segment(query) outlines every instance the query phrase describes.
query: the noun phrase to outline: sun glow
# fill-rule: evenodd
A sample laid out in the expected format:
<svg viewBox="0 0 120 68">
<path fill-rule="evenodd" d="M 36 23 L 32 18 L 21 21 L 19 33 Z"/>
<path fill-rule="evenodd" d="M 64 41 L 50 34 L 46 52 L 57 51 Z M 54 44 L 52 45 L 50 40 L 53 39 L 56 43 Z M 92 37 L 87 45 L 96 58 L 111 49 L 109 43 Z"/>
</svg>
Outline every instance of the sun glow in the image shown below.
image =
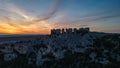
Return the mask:
<svg viewBox="0 0 120 68">
<path fill-rule="evenodd" d="M 11 34 L 47 34 L 51 33 L 49 32 L 51 28 L 52 30 L 53 26 L 54 25 L 52 25 L 47 21 L 44 19 L 40 19 L 35 17 L 31 15 L 23 9 L 20 8 L 13 4 L 7 4 L 5 11 L 9 12 L 11 14 L 9 15 L 8 13 L 8 16 L 5 16 L 0 19 L 0 33 Z"/>
<path fill-rule="evenodd" d="M 0 31 L 1 33 L 14 34 L 48 34 L 50 29 L 52 28 L 52 25 L 48 24 L 46 21 L 41 21 L 37 23 L 26 25 L 20 24 L 17 22 L 12 22 L 4 21 L 0 21 L 1 25 L 0 23 Z"/>
</svg>

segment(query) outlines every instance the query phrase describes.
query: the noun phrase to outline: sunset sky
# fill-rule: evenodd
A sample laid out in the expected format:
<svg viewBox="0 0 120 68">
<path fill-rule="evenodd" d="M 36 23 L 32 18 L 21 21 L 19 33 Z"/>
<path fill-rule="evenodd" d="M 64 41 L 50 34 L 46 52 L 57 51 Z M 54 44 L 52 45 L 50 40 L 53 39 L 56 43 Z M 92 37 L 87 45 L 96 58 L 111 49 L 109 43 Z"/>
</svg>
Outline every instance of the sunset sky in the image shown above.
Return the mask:
<svg viewBox="0 0 120 68">
<path fill-rule="evenodd" d="M 112 32 L 116 33 L 120 33 L 120 0 L 0 0 L 0 34 L 48 34 L 50 33 L 50 29 L 57 28 L 75 28 L 86 27 L 90 27 L 91 29 L 91 31 L 108 32 L 112 33 Z"/>
</svg>

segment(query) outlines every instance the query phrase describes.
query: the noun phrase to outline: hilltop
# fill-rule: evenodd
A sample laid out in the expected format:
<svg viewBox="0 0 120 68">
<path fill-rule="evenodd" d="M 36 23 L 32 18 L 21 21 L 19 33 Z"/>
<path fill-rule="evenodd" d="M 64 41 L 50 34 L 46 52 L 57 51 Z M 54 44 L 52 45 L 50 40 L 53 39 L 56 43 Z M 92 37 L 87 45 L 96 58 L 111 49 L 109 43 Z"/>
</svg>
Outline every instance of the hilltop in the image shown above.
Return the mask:
<svg viewBox="0 0 120 68">
<path fill-rule="evenodd" d="M 15 41 L 13 42 L 2 43 L 0 46 L 0 67 L 5 68 L 35 68 L 39 67 L 44 68 L 74 68 L 72 67 L 79 68 L 94 68 L 92 67 L 99 68 L 103 68 L 110 67 L 108 68 L 118 67 L 120 62 L 120 34 L 112 34 L 106 33 L 94 32 L 84 31 L 86 32 L 70 33 L 58 34 L 54 33 L 50 35 L 46 35 L 28 36 L 27 37 L 23 36 L 23 38 L 25 39 L 20 39 Z M 20 37 L 21 38 L 22 38 L 22 36 Z"/>
</svg>

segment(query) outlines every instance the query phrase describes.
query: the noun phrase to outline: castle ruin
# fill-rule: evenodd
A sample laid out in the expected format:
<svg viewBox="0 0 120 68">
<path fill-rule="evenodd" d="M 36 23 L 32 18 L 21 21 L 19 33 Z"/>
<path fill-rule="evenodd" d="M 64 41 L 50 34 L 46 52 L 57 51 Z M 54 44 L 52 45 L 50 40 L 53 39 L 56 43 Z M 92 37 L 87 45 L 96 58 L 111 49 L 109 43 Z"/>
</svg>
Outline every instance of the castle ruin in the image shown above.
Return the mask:
<svg viewBox="0 0 120 68">
<path fill-rule="evenodd" d="M 66 34 L 75 34 L 86 33 L 90 32 L 90 28 L 88 27 L 86 28 L 78 28 L 80 29 L 74 28 L 69 28 L 63 29 L 65 28 L 59 29 L 51 29 L 51 35 L 55 35 Z"/>
</svg>

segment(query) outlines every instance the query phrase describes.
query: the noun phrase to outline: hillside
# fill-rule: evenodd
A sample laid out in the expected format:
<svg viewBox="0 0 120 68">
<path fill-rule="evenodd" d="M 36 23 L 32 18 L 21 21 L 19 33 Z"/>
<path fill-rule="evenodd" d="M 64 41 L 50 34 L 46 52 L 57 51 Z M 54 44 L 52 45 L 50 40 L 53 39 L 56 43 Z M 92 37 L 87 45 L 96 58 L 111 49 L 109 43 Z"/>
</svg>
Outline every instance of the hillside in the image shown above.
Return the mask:
<svg viewBox="0 0 120 68">
<path fill-rule="evenodd" d="M 7 43 L 2 43 L 0 46 L 0 68 L 35 68 L 39 67 L 44 68 L 82 68 L 114 68 L 112 67 L 118 68 L 120 63 L 120 34 L 114 34 L 100 33 L 88 32 L 90 33 L 80 34 L 70 34 L 52 35 L 39 35 L 35 36 L 31 39 L 26 37 L 26 39 L 22 40 L 18 40 L 13 42 Z"/>
</svg>

